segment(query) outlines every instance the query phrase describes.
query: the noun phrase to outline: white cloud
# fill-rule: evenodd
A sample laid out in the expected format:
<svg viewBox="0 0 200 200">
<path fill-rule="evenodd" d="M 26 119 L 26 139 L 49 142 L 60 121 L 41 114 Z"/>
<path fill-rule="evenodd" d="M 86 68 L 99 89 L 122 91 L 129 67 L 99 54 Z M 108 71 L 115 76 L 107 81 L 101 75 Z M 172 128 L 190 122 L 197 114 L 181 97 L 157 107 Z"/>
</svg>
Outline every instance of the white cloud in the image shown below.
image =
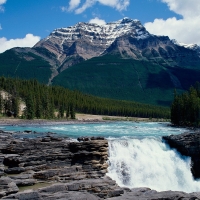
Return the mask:
<svg viewBox="0 0 200 200">
<path fill-rule="evenodd" d="M 182 1 L 178 0 L 161 0 L 162 2 L 167 4 L 170 10 L 171 10 L 181 15 L 185 18 L 186 17 L 191 17 L 189 18 L 193 17 L 200 16 L 200 4 L 199 0 L 180 0 Z"/>
<path fill-rule="evenodd" d="M 96 18 L 90 20 L 89 23 L 93 23 L 97 24 L 102 25 L 106 24 L 105 20 L 99 19 L 98 17 L 94 17 Z"/>
<path fill-rule="evenodd" d="M 4 7 L 2 5 L 6 3 L 7 0 L 0 0 L 0 12 L 4 12 Z"/>
<path fill-rule="evenodd" d="M 68 12 L 72 11 L 78 7 L 81 2 L 81 0 L 70 0 L 69 5 L 69 7 L 62 6 L 61 9 L 63 12 Z"/>
<path fill-rule="evenodd" d="M 109 6 L 115 8 L 119 11 L 126 10 L 126 9 L 129 5 L 130 4 L 130 0 L 99 0 L 98 2 L 104 5 Z"/>
<path fill-rule="evenodd" d="M 68 10 L 71 11 L 78 7 L 81 2 L 81 0 L 70 0 L 69 5 L 69 6 Z"/>
<path fill-rule="evenodd" d="M 76 14 L 80 14 L 84 12 L 87 8 L 92 7 L 94 4 L 99 3 L 103 5 L 108 6 L 114 8 L 119 11 L 126 10 L 126 9 L 129 5 L 130 4 L 130 0 L 85 0 L 85 2 L 80 7 L 81 1 L 82 0 L 70 0 L 68 8 L 64 7 L 61 8 L 63 12 L 64 11 L 75 11 Z"/>
<path fill-rule="evenodd" d="M 84 4 L 82 5 L 83 6 L 75 10 L 76 15 L 77 14 L 80 14 L 86 10 L 88 8 L 93 6 L 97 1 L 95 0 L 86 0 Z"/>
<path fill-rule="evenodd" d="M 2 27 L 0 23 L 0 30 L 2 30 Z"/>
<path fill-rule="evenodd" d="M 162 2 L 167 4 L 170 10 L 182 16 L 182 19 L 178 19 L 174 17 L 172 18 L 168 18 L 167 20 L 159 19 L 155 19 L 154 22 L 149 22 L 145 24 L 146 29 L 151 33 L 158 35 L 168 35 L 171 39 L 175 39 L 179 42 L 188 43 L 195 43 L 200 45 L 200 28 L 199 24 L 200 20 L 200 7 L 199 0 L 167 0 L 161 0 Z"/>
<path fill-rule="evenodd" d="M 35 36 L 32 34 L 28 34 L 24 37 L 26 38 L 20 38 L 7 40 L 5 37 L 1 38 L 0 39 L 0 53 L 1 53 L 5 51 L 14 47 L 31 47 L 35 45 L 40 39 L 40 37 L 39 36 Z"/>
<path fill-rule="evenodd" d="M 0 0 L 0 5 L 3 4 L 5 4 L 7 0 Z"/>
</svg>

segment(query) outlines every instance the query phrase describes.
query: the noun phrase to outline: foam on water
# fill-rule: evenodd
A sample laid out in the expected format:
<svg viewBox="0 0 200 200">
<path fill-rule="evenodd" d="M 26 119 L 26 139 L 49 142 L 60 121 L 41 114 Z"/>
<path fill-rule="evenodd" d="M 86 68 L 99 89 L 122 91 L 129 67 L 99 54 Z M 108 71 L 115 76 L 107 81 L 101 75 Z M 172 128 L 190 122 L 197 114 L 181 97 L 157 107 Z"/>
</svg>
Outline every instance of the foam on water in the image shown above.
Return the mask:
<svg viewBox="0 0 200 200">
<path fill-rule="evenodd" d="M 139 123 L 133 122 L 116 122 L 112 123 L 104 123 L 82 124 L 78 124 L 56 125 L 49 125 L 43 126 L 45 125 L 29 126 L 6 126 L 2 129 L 9 131 L 19 131 L 30 130 L 38 132 L 54 132 L 58 134 L 63 135 L 74 138 L 76 138 L 80 136 L 102 136 L 108 138 L 110 137 L 119 138 L 127 136 L 137 138 L 143 138 L 155 136 L 156 137 L 160 137 L 164 135 L 177 134 L 184 131 L 183 129 L 180 129 L 168 126 L 168 123 L 155 123 L 153 122 L 149 123 L 143 122 Z"/>
<path fill-rule="evenodd" d="M 174 150 L 172 150 L 164 143 L 160 140 L 155 138 L 133 139 L 128 138 L 121 140 L 109 140 L 109 163 L 108 176 L 115 180 L 119 185 L 131 188 L 136 187 L 148 187 L 157 191 L 174 190 L 189 192 L 200 191 L 200 181 L 196 181 L 194 180 L 190 171 L 190 158 L 180 156 L 180 154 Z"/>
</svg>

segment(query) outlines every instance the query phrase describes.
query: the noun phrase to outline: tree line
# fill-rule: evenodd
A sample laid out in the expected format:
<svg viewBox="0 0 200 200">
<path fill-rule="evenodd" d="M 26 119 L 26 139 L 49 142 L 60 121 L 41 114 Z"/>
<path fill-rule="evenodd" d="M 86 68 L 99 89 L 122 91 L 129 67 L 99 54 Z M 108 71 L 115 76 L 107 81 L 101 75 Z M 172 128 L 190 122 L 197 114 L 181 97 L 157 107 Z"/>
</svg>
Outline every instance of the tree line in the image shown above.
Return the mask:
<svg viewBox="0 0 200 200">
<path fill-rule="evenodd" d="M 171 106 L 171 121 L 174 125 L 183 126 L 194 126 L 199 127 L 200 125 L 200 83 L 197 82 L 194 87 L 190 87 L 189 91 L 186 92 L 180 95 L 177 94 L 175 90 L 174 99 Z"/>
<path fill-rule="evenodd" d="M 16 78 L 10 78 L 0 77 L 0 89 L 9 93 L 10 97 L 6 100 L 1 97 L 0 100 L 2 102 L 0 110 L 5 114 L 6 113 L 14 114 L 15 118 L 19 116 L 19 102 L 24 100 L 26 107 L 23 113 L 22 117 L 29 119 L 40 118 L 50 119 L 55 117 L 59 118 L 70 118 L 74 119 L 76 112 L 88 114 L 110 115 L 113 116 L 141 117 L 150 118 L 170 118 L 170 112 L 169 108 L 150 105 L 128 101 L 116 100 L 96 97 L 91 95 L 87 95 L 82 93 L 78 91 L 74 91 L 58 86 L 48 86 L 40 83 L 36 80 L 24 80 Z M 57 115 L 55 116 L 55 112 Z"/>
</svg>

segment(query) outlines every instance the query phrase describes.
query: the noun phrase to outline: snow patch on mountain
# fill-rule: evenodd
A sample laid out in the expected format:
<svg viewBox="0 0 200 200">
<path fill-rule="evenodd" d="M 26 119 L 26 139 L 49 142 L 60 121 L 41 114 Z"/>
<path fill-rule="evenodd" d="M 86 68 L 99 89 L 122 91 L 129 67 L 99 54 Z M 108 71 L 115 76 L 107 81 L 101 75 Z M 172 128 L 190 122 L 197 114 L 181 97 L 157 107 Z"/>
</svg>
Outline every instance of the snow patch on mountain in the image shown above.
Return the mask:
<svg viewBox="0 0 200 200">
<path fill-rule="evenodd" d="M 88 23 L 80 22 L 74 26 L 66 27 L 68 28 L 63 28 L 55 29 L 46 40 L 48 40 L 52 38 L 62 38 L 62 45 L 64 41 L 73 41 L 71 42 L 81 39 L 85 39 L 91 41 L 89 42 L 93 42 L 97 41 L 101 43 L 100 44 L 108 46 L 112 44 L 116 38 L 126 35 L 130 35 L 135 38 L 139 40 L 140 39 L 145 39 L 152 35 L 147 31 L 146 30 L 140 22 L 139 20 L 134 20 L 127 18 L 123 18 L 123 19 L 103 25 L 99 25 L 94 23 Z"/>
<path fill-rule="evenodd" d="M 200 46 L 199 46 L 196 44 L 191 44 L 179 43 L 177 40 L 173 39 L 172 42 L 177 45 L 180 46 L 182 46 L 189 49 L 197 51 L 200 51 Z"/>
</svg>

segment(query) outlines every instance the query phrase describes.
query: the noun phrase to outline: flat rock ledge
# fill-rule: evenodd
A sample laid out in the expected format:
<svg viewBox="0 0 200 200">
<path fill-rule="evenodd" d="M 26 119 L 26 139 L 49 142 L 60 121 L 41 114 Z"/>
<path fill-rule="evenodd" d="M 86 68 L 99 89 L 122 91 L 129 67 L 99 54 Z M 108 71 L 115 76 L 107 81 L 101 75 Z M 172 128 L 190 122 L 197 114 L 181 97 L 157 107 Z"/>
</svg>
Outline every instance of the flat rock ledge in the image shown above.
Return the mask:
<svg viewBox="0 0 200 200">
<path fill-rule="evenodd" d="M 158 192 L 149 188 L 135 188 L 131 189 L 119 187 L 114 180 L 106 176 L 108 166 L 107 162 L 108 158 L 108 141 L 101 137 L 84 137 L 78 138 L 78 141 L 73 141 L 67 138 L 58 137 L 53 134 L 46 135 L 41 138 L 38 133 L 36 138 L 28 139 L 18 139 L 14 138 L 12 133 L 0 131 L 0 199 L 7 199 L 30 200 L 52 200 L 56 199 L 63 200 L 84 200 L 117 199 L 121 200 L 125 199 L 140 200 L 156 200 L 154 199 L 171 200 L 181 199 L 188 200 L 195 200 L 200 199 L 200 193 L 193 193 L 189 194 L 182 192 L 174 192 L 170 191 L 162 192 Z"/>
<path fill-rule="evenodd" d="M 194 178 L 200 178 L 200 132 L 196 132 L 192 133 L 185 133 L 178 135 L 163 136 L 163 139 L 168 143 L 171 148 L 173 148 L 178 149 L 176 150 L 182 154 L 182 155 L 191 157 L 191 171 L 193 175 Z"/>
</svg>

